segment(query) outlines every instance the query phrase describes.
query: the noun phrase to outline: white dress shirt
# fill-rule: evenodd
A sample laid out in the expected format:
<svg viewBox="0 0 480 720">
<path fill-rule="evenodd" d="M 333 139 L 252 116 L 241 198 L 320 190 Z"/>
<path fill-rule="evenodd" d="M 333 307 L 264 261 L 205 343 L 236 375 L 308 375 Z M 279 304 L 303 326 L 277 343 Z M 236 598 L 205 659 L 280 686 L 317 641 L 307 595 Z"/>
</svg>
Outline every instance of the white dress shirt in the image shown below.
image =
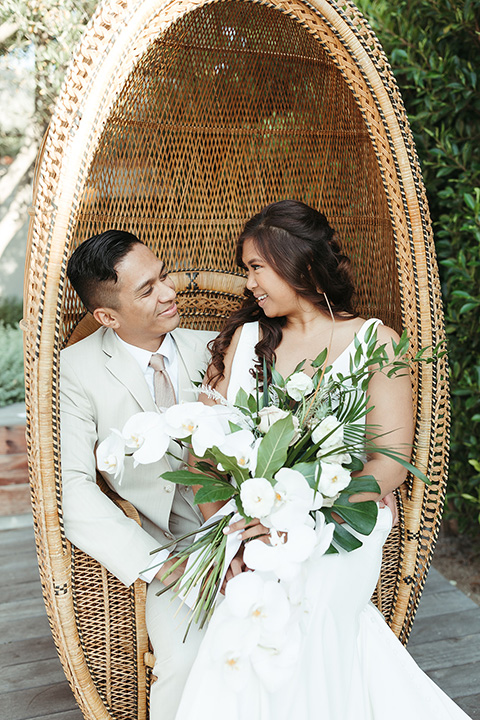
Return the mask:
<svg viewBox="0 0 480 720">
<path fill-rule="evenodd" d="M 169 376 L 175 392 L 176 398 L 178 398 L 178 381 L 179 383 L 178 359 L 176 347 L 171 334 L 167 333 L 156 352 L 164 356 L 165 369 Z M 126 342 L 116 334 L 117 338 L 137 362 L 142 370 L 150 392 L 153 399 L 155 398 L 154 387 L 154 369 L 149 365 L 152 354 L 156 354 L 150 351 L 130 344 Z"/>
</svg>

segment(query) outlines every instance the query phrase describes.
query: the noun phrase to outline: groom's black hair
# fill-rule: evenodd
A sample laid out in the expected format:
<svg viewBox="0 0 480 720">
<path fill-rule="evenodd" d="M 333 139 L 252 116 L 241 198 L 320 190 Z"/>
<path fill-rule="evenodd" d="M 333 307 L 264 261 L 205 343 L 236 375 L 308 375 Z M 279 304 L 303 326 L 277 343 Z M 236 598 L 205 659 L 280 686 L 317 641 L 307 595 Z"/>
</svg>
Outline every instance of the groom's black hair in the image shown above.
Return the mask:
<svg viewBox="0 0 480 720">
<path fill-rule="evenodd" d="M 78 295 L 88 310 L 92 312 L 99 307 L 115 307 L 115 285 L 118 279 L 116 268 L 119 263 L 130 251 L 134 245 L 141 242 L 136 236 L 126 231 L 110 229 L 100 234 L 91 237 L 83 242 L 73 253 L 69 260 L 67 267 L 67 276 Z"/>
</svg>

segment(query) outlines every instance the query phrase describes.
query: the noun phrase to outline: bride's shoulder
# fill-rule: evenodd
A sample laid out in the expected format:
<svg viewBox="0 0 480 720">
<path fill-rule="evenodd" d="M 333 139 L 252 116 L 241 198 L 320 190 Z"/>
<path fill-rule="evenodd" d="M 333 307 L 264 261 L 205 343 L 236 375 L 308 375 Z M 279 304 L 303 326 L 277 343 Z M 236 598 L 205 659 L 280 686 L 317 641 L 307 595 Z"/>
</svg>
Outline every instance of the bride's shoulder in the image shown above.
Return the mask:
<svg viewBox="0 0 480 720">
<path fill-rule="evenodd" d="M 393 340 L 397 343 L 400 339 L 398 333 L 393 329 L 383 324 L 383 322 L 378 318 L 372 318 L 368 319 L 361 317 L 355 317 L 348 321 L 352 334 L 359 336 L 363 336 L 372 325 L 375 326 L 377 340 L 379 343 L 383 343 Z"/>
</svg>

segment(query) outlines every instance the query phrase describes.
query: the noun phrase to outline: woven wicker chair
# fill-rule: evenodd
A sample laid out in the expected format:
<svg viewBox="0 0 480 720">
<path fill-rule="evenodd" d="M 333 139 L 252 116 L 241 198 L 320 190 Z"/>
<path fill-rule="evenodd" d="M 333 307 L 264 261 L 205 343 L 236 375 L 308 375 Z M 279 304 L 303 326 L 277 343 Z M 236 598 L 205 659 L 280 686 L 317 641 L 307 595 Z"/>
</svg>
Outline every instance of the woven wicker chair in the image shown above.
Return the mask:
<svg viewBox="0 0 480 720">
<path fill-rule="evenodd" d="M 148 646 L 143 617 L 144 585 L 139 581 L 128 589 L 65 540 L 62 524 L 58 407 L 58 368 L 60 348 L 92 330 L 92 323 L 64 278 L 69 253 L 85 238 L 112 226 L 135 232 L 175 270 L 184 324 L 195 328 L 218 328 L 241 298 L 243 281 L 234 264 L 234 241 L 245 220 L 268 202 L 292 196 L 322 209 L 336 229 L 356 268 L 360 314 L 379 317 L 398 330 L 408 328 L 413 350 L 443 340 L 440 293 L 427 205 L 415 150 L 401 100 L 385 56 L 365 20 L 351 3 L 331 0 L 194 1 L 108 0 L 100 5 L 87 30 L 68 73 L 38 164 L 26 277 L 24 326 L 29 458 L 37 546 L 45 601 L 61 661 L 85 717 L 93 720 L 146 718 L 149 677 L 144 664 Z M 433 480 L 430 488 L 410 478 L 399 493 L 400 523 L 387 543 L 376 601 L 396 634 L 406 643 L 430 562 L 444 496 L 448 411 L 445 363 L 441 361 L 412 371 L 416 424 L 415 461 Z"/>
</svg>

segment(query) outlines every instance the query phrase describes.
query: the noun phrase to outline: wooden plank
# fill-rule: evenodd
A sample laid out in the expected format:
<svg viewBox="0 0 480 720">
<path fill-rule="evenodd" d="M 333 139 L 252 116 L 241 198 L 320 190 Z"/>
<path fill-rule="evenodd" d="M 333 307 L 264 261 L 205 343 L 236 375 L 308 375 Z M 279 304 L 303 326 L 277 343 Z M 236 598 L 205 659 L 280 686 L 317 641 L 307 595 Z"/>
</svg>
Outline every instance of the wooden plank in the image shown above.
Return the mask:
<svg viewBox="0 0 480 720">
<path fill-rule="evenodd" d="M 3 603 L 0 607 L 0 621 L 8 621 L 20 625 L 22 620 L 25 618 L 31 618 L 46 615 L 45 607 L 41 596 L 23 599 L 15 602 Z"/>
<path fill-rule="evenodd" d="M 54 685 L 65 681 L 65 677 L 58 657 L 19 663 L 2 668 L 0 680 L 0 693 L 6 693 L 21 690 L 27 690 L 37 687 Z"/>
<path fill-rule="evenodd" d="M 13 566 L 6 568 L 2 568 L 2 583 L 7 583 L 14 585 L 21 586 L 22 584 L 31 582 L 37 580 L 39 583 L 39 570 L 37 566 L 36 561 L 32 560 L 32 564 L 22 568 Z"/>
<path fill-rule="evenodd" d="M 476 695 L 471 695 L 459 697 L 455 698 L 455 702 L 469 715 L 472 720 L 480 720 L 480 694 L 474 694 Z"/>
<path fill-rule="evenodd" d="M 417 618 L 433 617 L 437 618 L 441 615 L 445 615 L 454 612 L 460 612 L 478 607 L 475 602 L 459 591 L 457 592 L 439 592 L 427 593 L 421 600 L 417 614 Z"/>
<path fill-rule="evenodd" d="M 453 638 L 416 645 L 409 648 L 410 653 L 425 672 L 426 671 L 442 668 L 451 668 L 457 665 L 472 663 L 480 663 L 480 633 L 462 636 L 461 638 Z"/>
<path fill-rule="evenodd" d="M 437 622 L 435 617 L 416 618 L 408 645 L 408 649 L 411 650 L 417 645 L 425 643 L 453 638 L 460 638 L 467 635 L 480 633 L 480 608 L 477 606 L 471 609 L 442 615 L 441 622 Z"/>
<path fill-rule="evenodd" d="M 0 605 L 4 603 L 8 603 L 20 598 L 23 600 L 37 598 L 41 596 L 41 588 L 39 578 L 18 585 L 4 585 L 0 586 Z"/>
<path fill-rule="evenodd" d="M 436 592 L 454 592 L 457 588 L 448 581 L 435 567 L 431 567 L 429 570 L 424 590 L 423 596 Z"/>
<path fill-rule="evenodd" d="M 41 716 L 36 720 L 85 720 L 82 714 L 78 708 L 72 710 L 59 713 L 50 714 Z"/>
<path fill-rule="evenodd" d="M 33 640 L 40 637 L 51 636 L 50 628 L 47 616 L 44 610 L 43 614 L 33 617 L 27 617 L 22 620 L 21 626 L 14 624 L 11 618 L 0 620 L 0 642 L 4 644 L 24 638 Z"/>
<path fill-rule="evenodd" d="M 27 662 L 32 662 L 45 659 L 58 658 L 57 652 L 51 634 L 47 636 L 38 638 L 33 643 L 30 639 L 22 638 L 10 642 L 2 648 L 0 645 L 0 657 L 5 654 L 5 660 L 3 664 L 7 662 L 12 665 L 18 665 Z"/>
<path fill-rule="evenodd" d="M 16 548 L 20 548 L 23 550 L 27 547 L 34 549 L 34 533 L 33 526 L 28 526 L 28 527 L 0 530 L 0 556 L 11 554 Z"/>
<path fill-rule="evenodd" d="M 451 697 L 454 699 L 461 697 L 478 694 L 478 689 L 480 685 L 480 662 L 464 664 L 427 671 L 428 676 Z"/>
<path fill-rule="evenodd" d="M 40 719 L 52 714 L 53 709 L 59 712 L 76 710 L 78 714 L 78 720 L 82 720 L 82 715 L 78 709 L 73 695 L 67 681 L 51 685 L 5 693 L 0 696 L 1 703 L 0 720 L 27 720 Z"/>
</svg>

